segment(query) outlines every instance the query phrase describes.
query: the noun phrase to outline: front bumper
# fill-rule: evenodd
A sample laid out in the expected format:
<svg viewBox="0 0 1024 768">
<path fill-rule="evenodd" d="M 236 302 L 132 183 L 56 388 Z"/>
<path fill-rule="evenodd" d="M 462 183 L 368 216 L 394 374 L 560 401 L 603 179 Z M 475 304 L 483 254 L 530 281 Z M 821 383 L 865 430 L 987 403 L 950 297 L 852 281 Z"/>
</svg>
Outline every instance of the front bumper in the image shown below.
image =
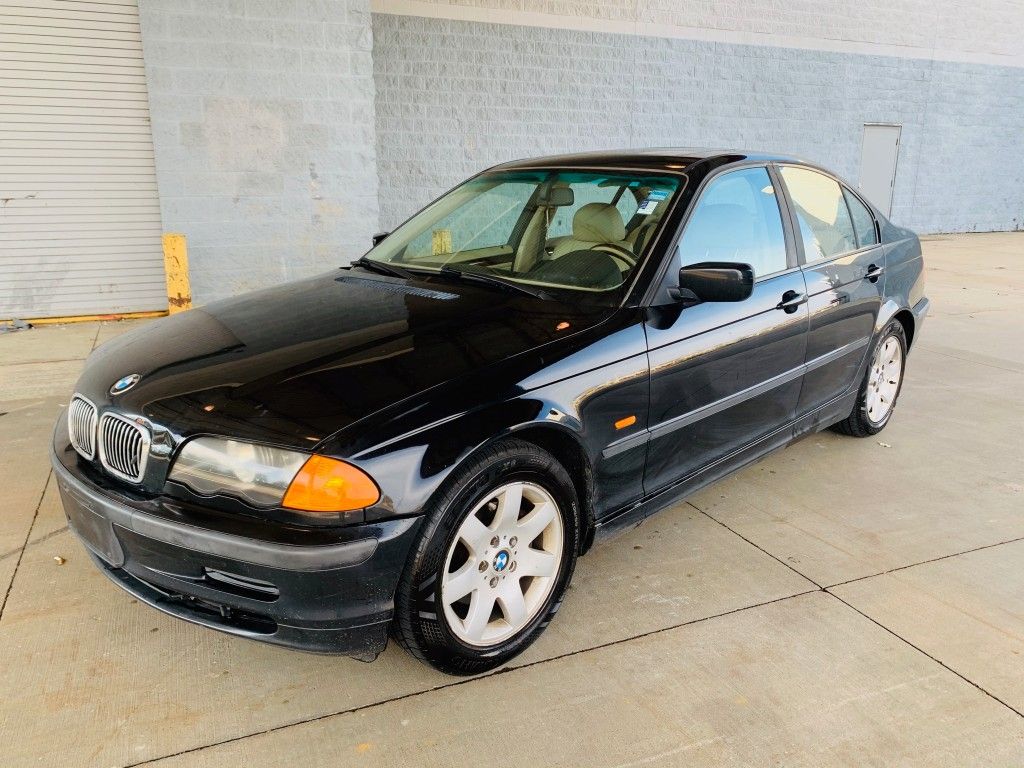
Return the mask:
<svg viewBox="0 0 1024 768">
<path fill-rule="evenodd" d="M 372 661 L 386 646 L 395 589 L 421 518 L 407 518 L 344 528 L 345 541 L 307 546 L 276 542 L 208 529 L 147 513 L 121 501 L 92 482 L 78 469 L 75 454 L 69 450 L 60 455 L 55 451 L 50 455 L 68 523 L 105 575 L 139 599 L 168 614 L 238 636 L 312 652 L 342 654 Z"/>
</svg>

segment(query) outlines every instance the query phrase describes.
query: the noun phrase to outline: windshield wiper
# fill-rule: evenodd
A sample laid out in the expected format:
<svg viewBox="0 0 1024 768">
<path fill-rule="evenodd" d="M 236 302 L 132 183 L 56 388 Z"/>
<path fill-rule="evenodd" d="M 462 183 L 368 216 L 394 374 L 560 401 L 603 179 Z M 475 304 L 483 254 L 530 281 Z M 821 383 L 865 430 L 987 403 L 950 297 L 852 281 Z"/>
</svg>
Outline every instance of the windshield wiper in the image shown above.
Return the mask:
<svg viewBox="0 0 1024 768">
<path fill-rule="evenodd" d="M 368 259 L 364 256 L 353 262 L 352 265 L 362 267 L 366 269 L 391 276 L 395 276 L 404 279 L 409 279 L 414 276 L 410 271 L 389 263 L 375 260 Z"/>
<path fill-rule="evenodd" d="M 512 281 L 505 280 L 497 276 L 479 272 L 458 269 L 445 264 L 439 271 L 440 274 L 450 276 L 499 288 L 508 291 L 520 292 L 533 297 L 548 300 L 553 299 L 552 295 L 542 289 Z"/>
</svg>

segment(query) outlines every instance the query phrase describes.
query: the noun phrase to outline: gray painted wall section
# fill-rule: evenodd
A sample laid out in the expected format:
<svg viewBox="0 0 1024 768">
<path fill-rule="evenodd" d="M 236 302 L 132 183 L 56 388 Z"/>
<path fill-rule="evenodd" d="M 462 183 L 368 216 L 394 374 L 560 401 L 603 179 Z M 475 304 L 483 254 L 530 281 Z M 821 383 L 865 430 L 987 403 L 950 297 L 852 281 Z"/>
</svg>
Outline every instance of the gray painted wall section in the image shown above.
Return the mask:
<svg viewBox="0 0 1024 768">
<path fill-rule="evenodd" d="M 1024 225 L 1024 161 L 1013 151 L 1024 134 L 1024 70 L 1017 68 L 648 37 L 374 14 L 377 158 L 380 181 L 380 226 L 389 229 L 448 187 L 488 165 L 518 157 L 616 147 L 682 145 L 745 147 L 798 155 L 827 166 L 855 183 L 859 176 L 862 126 L 866 121 L 903 124 L 892 212 L 893 221 L 924 232 L 1021 229 Z"/>
<path fill-rule="evenodd" d="M 365 251 L 377 224 L 377 174 L 375 165 L 374 96 L 369 0 L 139 0 L 163 229 L 187 234 L 194 300 L 200 303 L 297 278 L 347 262 Z"/>
</svg>

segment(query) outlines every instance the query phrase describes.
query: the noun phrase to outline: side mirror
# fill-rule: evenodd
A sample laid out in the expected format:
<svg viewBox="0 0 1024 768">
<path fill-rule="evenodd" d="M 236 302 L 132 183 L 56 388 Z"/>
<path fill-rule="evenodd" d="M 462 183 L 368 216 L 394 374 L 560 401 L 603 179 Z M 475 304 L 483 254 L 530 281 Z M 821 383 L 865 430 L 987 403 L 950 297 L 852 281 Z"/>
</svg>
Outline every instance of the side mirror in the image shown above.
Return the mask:
<svg viewBox="0 0 1024 768">
<path fill-rule="evenodd" d="M 704 302 L 738 302 L 748 299 L 752 292 L 754 281 L 753 269 L 749 264 L 725 262 L 704 262 L 683 267 L 679 273 L 679 284 L 680 294 L 688 291 Z"/>
<path fill-rule="evenodd" d="M 375 247 L 378 245 L 388 237 L 390 234 L 390 232 L 378 232 L 372 236 L 372 246 Z"/>
</svg>

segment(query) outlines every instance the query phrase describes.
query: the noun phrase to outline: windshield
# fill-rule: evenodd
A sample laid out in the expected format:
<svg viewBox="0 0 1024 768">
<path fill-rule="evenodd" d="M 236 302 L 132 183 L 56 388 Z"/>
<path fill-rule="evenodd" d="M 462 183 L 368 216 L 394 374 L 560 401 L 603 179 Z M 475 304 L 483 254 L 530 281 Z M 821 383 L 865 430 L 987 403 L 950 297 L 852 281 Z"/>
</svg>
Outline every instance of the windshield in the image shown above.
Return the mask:
<svg viewBox="0 0 1024 768">
<path fill-rule="evenodd" d="M 494 172 L 481 175 L 452 190 L 402 225 L 365 256 L 370 259 L 410 269 L 481 274 L 526 285 L 600 293 L 618 290 L 634 270 L 672 202 L 682 180 L 678 177 L 595 171 L 543 170 Z"/>
</svg>

